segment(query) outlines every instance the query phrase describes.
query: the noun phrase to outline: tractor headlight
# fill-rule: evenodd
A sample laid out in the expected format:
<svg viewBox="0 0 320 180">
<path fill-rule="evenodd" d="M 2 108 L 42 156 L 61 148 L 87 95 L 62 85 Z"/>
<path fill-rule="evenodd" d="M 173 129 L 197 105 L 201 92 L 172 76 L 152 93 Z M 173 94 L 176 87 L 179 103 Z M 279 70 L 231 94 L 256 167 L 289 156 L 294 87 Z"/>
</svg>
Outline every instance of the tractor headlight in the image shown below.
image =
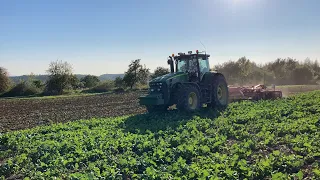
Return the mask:
<svg viewBox="0 0 320 180">
<path fill-rule="evenodd" d="M 159 91 L 162 90 L 158 88 L 157 90 Z"/>
<path fill-rule="evenodd" d="M 162 84 L 163 83 L 159 83 L 160 87 Z"/>
<path fill-rule="evenodd" d="M 151 92 L 155 91 L 153 90 L 155 89 L 150 89 Z"/>
</svg>

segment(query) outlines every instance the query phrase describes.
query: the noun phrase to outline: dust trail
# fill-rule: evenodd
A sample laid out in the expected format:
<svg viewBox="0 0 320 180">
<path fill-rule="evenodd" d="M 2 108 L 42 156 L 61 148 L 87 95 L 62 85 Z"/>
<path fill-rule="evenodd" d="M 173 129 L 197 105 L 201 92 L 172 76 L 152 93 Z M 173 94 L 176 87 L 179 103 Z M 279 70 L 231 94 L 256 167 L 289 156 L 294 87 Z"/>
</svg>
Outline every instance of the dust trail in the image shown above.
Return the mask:
<svg viewBox="0 0 320 180">
<path fill-rule="evenodd" d="M 287 97 L 290 95 L 289 89 L 287 87 L 285 88 L 280 88 L 276 90 L 281 90 L 282 92 L 282 97 L 286 98 Z"/>
</svg>

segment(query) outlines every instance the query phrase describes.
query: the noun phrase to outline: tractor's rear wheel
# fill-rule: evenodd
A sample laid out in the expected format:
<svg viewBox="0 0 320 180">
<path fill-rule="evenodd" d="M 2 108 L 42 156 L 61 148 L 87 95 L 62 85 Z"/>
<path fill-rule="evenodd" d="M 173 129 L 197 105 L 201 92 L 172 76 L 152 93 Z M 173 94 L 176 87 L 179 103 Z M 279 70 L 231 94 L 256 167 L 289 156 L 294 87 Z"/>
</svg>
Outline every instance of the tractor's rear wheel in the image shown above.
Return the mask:
<svg viewBox="0 0 320 180">
<path fill-rule="evenodd" d="M 148 112 L 151 113 L 159 112 L 163 112 L 167 111 L 168 107 L 169 106 L 163 105 L 147 105 L 146 107 Z"/>
<path fill-rule="evenodd" d="M 178 110 L 191 112 L 194 111 L 198 110 L 200 107 L 200 95 L 199 90 L 194 86 L 190 85 L 186 85 L 181 87 L 180 87 L 178 95 L 177 108 Z"/>
<path fill-rule="evenodd" d="M 213 85 L 212 92 L 212 98 L 211 103 L 207 104 L 211 107 L 217 108 L 221 108 L 223 109 L 227 107 L 229 99 L 229 95 L 228 88 L 225 78 L 221 75 L 217 75 L 213 77 L 213 82 L 212 87 Z"/>
</svg>

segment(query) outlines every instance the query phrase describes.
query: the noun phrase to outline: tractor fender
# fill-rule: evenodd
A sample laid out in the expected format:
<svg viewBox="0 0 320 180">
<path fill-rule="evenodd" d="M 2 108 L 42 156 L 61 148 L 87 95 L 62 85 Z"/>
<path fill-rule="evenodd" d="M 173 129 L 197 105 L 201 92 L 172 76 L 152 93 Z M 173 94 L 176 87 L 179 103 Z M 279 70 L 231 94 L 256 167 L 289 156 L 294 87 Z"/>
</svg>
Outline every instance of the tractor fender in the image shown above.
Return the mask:
<svg viewBox="0 0 320 180">
<path fill-rule="evenodd" d="M 201 92 L 200 86 L 196 83 L 192 82 L 183 82 L 182 85 L 184 85 L 184 84 L 196 87 L 199 92 Z"/>
<path fill-rule="evenodd" d="M 212 73 L 214 78 L 216 76 L 221 76 L 225 79 L 224 75 L 221 73 Z"/>
<path fill-rule="evenodd" d="M 210 82 L 214 81 L 212 80 L 219 76 L 223 77 L 223 78 L 227 85 L 228 87 L 228 84 L 225 77 L 222 73 L 214 72 L 210 74 L 212 74 L 212 75 L 210 79 Z"/>
<path fill-rule="evenodd" d="M 195 86 L 200 92 L 200 87 L 197 83 L 191 82 L 179 82 L 175 83 L 172 87 L 172 89 L 180 88 L 182 86 L 183 87 L 185 85 L 190 85 Z"/>
<path fill-rule="evenodd" d="M 178 82 L 174 84 L 171 89 L 172 89 L 171 93 L 169 95 L 170 97 L 169 98 L 171 102 L 169 103 L 171 104 L 175 103 L 176 99 L 175 101 L 174 97 L 175 99 L 174 95 L 177 91 L 180 88 L 184 88 L 184 86 L 189 85 L 196 87 L 199 92 L 201 92 L 200 86 L 196 83 L 190 82 Z"/>
<path fill-rule="evenodd" d="M 213 85 L 212 87 L 213 80 L 216 78 L 214 77 L 221 76 L 225 79 L 224 75 L 222 73 L 214 72 L 209 72 L 205 74 L 204 75 L 202 81 L 204 84 L 208 84 L 208 85 L 210 84 L 212 89 Z"/>
</svg>

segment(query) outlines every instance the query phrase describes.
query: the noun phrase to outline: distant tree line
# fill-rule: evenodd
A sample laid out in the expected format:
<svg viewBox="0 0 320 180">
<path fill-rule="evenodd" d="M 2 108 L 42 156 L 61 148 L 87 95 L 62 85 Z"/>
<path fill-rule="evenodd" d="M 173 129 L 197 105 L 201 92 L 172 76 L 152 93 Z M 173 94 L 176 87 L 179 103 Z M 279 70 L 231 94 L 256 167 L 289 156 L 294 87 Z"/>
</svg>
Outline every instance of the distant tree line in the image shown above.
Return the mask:
<svg viewBox="0 0 320 180">
<path fill-rule="evenodd" d="M 290 58 L 282 59 L 279 58 L 272 62 L 261 65 L 256 64 L 245 57 L 241 57 L 236 61 L 229 61 L 222 64 L 217 65 L 212 69 L 224 74 L 229 84 L 245 85 L 262 83 L 268 85 L 272 84 L 281 85 L 297 85 L 316 84 L 320 82 L 320 67 L 318 61 L 312 61 L 309 59 L 307 59 L 302 62 L 300 62 L 295 59 Z"/>
<path fill-rule="evenodd" d="M 47 71 L 48 77 L 46 81 L 44 82 L 38 79 L 32 74 L 28 77 L 28 79 L 15 84 L 9 79 L 7 70 L 0 66 L 0 93 L 3 96 L 24 96 L 41 94 L 46 95 L 59 95 L 77 91 L 91 93 L 107 92 L 112 90 L 137 89 L 146 89 L 149 80 L 169 73 L 169 68 L 157 67 L 152 74 L 145 65 L 142 65 L 140 59 L 136 59 L 131 61 L 123 77 L 116 77 L 115 80 L 110 80 L 100 81 L 98 77 L 93 75 L 87 75 L 79 79 L 73 73 L 72 67 L 69 63 L 59 60 L 51 62 Z M 320 67 L 318 61 L 311 61 L 309 58 L 301 62 L 291 58 L 280 59 L 261 65 L 259 65 L 245 57 L 241 57 L 236 61 L 230 61 L 214 66 L 213 70 L 223 73 L 230 85 L 250 85 L 262 83 L 268 85 L 272 84 L 281 85 L 288 85 L 315 84 L 320 83 Z"/>
<path fill-rule="evenodd" d="M 119 76 L 114 79 L 116 80 L 110 80 L 100 81 L 99 76 L 87 75 L 79 79 L 73 72 L 74 71 L 70 63 L 59 60 L 53 61 L 49 64 L 49 68 L 47 69 L 48 77 L 45 81 L 40 80 L 35 78 L 35 75 L 31 74 L 26 80 L 22 80 L 16 83 L 15 83 L 9 79 L 7 69 L 0 67 L 0 96 L 19 96 L 42 95 L 59 95 L 77 91 L 78 90 L 89 93 L 96 93 L 107 92 L 112 90 L 121 89 L 147 88 L 147 85 L 150 78 L 155 78 L 156 76 L 160 76 L 169 72 L 166 68 L 158 67 L 153 74 L 145 65 L 142 65 L 140 59 L 135 59 L 129 64 L 128 69 L 124 74 L 123 78 Z"/>
</svg>

